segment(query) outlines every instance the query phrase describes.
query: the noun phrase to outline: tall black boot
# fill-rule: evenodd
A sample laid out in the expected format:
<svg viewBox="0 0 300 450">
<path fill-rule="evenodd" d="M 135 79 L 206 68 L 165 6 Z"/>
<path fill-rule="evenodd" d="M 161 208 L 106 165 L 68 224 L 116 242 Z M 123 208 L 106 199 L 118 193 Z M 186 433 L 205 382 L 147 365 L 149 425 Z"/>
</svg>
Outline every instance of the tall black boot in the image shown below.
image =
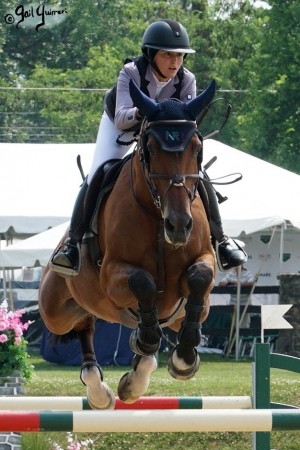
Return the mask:
<svg viewBox="0 0 300 450">
<path fill-rule="evenodd" d="M 79 274 L 81 264 L 80 245 L 82 238 L 85 232 L 84 217 L 84 202 L 86 193 L 88 186 L 86 179 L 81 187 L 76 200 L 75 203 L 71 219 L 68 239 L 64 242 L 63 246 L 58 249 L 56 253 L 53 255 L 49 264 L 52 270 L 65 277 L 71 277 Z"/>
<path fill-rule="evenodd" d="M 221 271 L 226 271 L 234 267 L 242 266 L 247 260 L 247 254 L 238 243 L 237 241 L 225 235 L 223 231 L 222 223 L 216 194 L 214 189 L 210 183 L 205 183 L 206 192 L 208 196 L 211 219 L 210 221 L 211 233 L 214 240 L 213 244 L 215 249 L 218 265 Z"/>
</svg>

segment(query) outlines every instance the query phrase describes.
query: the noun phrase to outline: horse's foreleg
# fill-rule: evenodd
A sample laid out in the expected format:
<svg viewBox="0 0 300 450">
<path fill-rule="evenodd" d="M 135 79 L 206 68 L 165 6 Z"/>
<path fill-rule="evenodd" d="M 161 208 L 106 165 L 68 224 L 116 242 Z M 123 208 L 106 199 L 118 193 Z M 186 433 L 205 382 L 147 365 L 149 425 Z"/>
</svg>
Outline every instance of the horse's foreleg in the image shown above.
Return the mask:
<svg viewBox="0 0 300 450">
<path fill-rule="evenodd" d="M 90 406 L 94 409 L 113 409 L 115 404 L 115 398 L 113 392 L 105 382 L 103 382 L 103 375 L 100 366 L 98 365 L 94 349 L 93 339 L 95 326 L 94 325 L 94 318 L 90 316 L 74 328 L 77 333 L 80 342 L 82 354 L 82 361 L 80 378 L 87 389 L 87 396 Z"/>
<path fill-rule="evenodd" d="M 162 334 L 157 315 L 156 302 L 156 285 L 151 275 L 147 272 L 141 269 L 137 269 L 129 276 L 128 283 L 129 287 L 137 299 L 139 308 L 138 311 L 140 321 L 139 322 L 138 328 L 133 331 L 130 338 L 130 346 L 134 353 L 143 356 L 154 355 L 159 349 Z"/>
<path fill-rule="evenodd" d="M 208 294 L 209 288 L 212 282 L 213 274 L 211 267 L 207 264 L 203 262 L 198 262 L 188 269 L 188 278 L 189 294 L 186 306 L 186 314 L 178 334 L 178 344 L 175 348 L 168 362 L 168 370 L 173 377 L 180 380 L 186 380 L 193 377 L 198 370 L 200 363 L 200 359 L 196 348 L 200 344 L 201 338 L 201 323 L 207 315 L 208 303 Z"/>
</svg>

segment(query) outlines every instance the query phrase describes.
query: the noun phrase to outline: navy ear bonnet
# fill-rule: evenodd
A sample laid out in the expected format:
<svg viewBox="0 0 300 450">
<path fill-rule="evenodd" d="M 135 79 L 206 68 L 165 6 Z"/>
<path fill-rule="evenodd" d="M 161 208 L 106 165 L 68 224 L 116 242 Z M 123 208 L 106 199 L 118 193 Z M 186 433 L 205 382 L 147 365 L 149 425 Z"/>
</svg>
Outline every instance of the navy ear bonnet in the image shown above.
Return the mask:
<svg viewBox="0 0 300 450">
<path fill-rule="evenodd" d="M 129 90 L 134 104 L 139 110 L 142 115 L 145 116 L 148 122 L 148 133 L 156 138 L 160 144 L 162 150 L 173 152 L 183 151 L 193 134 L 198 132 L 196 125 L 196 118 L 200 113 L 211 101 L 215 92 L 215 81 L 213 80 L 207 88 L 199 95 L 187 103 L 174 99 L 167 99 L 157 103 L 145 95 L 135 84 L 131 79 L 129 85 Z"/>
<path fill-rule="evenodd" d="M 166 120 L 195 120 L 195 117 L 192 116 L 188 110 L 187 104 L 180 101 L 176 99 L 168 99 L 166 100 L 162 100 L 157 103 L 157 107 L 153 113 L 148 116 L 147 119 L 150 123 L 151 122 Z"/>
<path fill-rule="evenodd" d="M 164 124 L 152 122 L 148 129 L 148 134 L 151 135 L 159 142 L 161 150 L 169 152 L 183 152 L 185 149 L 187 144 L 193 135 L 198 132 L 196 127 L 193 123 L 171 124 Z"/>
</svg>

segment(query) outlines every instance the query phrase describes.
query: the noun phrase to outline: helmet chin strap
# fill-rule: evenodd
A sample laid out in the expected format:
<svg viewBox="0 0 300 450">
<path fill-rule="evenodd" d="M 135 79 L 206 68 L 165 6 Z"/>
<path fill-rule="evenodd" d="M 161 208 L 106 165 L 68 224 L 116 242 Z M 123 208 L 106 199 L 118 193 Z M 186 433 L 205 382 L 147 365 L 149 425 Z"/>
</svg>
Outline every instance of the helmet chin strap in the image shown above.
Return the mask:
<svg viewBox="0 0 300 450">
<path fill-rule="evenodd" d="M 151 61 L 149 58 L 149 62 L 152 67 L 160 76 L 166 80 L 168 80 L 168 76 L 167 78 L 160 70 L 154 60 Z"/>
<path fill-rule="evenodd" d="M 166 80 L 168 79 L 160 70 L 154 60 L 149 54 L 149 49 L 146 49 L 146 51 L 143 51 L 144 55 L 153 69 L 163 78 Z"/>
</svg>

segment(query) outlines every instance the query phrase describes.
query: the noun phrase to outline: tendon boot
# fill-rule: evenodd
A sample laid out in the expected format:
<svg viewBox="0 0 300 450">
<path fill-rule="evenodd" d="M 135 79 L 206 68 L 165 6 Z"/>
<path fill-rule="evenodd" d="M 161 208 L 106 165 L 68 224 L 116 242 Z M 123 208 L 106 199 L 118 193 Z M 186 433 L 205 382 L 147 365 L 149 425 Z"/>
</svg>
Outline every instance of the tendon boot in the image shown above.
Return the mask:
<svg viewBox="0 0 300 450">
<path fill-rule="evenodd" d="M 210 225 L 218 266 L 221 271 L 226 271 L 244 264 L 248 258 L 246 253 L 242 247 L 243 243 L 233 239 L 225 235 L 222 228 L 222 223 L 215 191 L 210 183 L 205 183 L 205 186 L 209 201 L 210 215 L 211 216 Z"/>
<path fill-rule="evenodd" d="M 80 248 L 80 244 L 85 231 L 84 220 L 84 204 L 85 196 L 88 186 L 86 179 L 81 187 L 76 200 L 75 203 L 71 219 L 69 232 L 69 236 L 65 241 L 61 247 L 59 247 L 52 257 L 49 264 L 50 268 L 64 277 L 69 278 L 77 275 L 80 271 L 81 259 Z"/>
</svg>

